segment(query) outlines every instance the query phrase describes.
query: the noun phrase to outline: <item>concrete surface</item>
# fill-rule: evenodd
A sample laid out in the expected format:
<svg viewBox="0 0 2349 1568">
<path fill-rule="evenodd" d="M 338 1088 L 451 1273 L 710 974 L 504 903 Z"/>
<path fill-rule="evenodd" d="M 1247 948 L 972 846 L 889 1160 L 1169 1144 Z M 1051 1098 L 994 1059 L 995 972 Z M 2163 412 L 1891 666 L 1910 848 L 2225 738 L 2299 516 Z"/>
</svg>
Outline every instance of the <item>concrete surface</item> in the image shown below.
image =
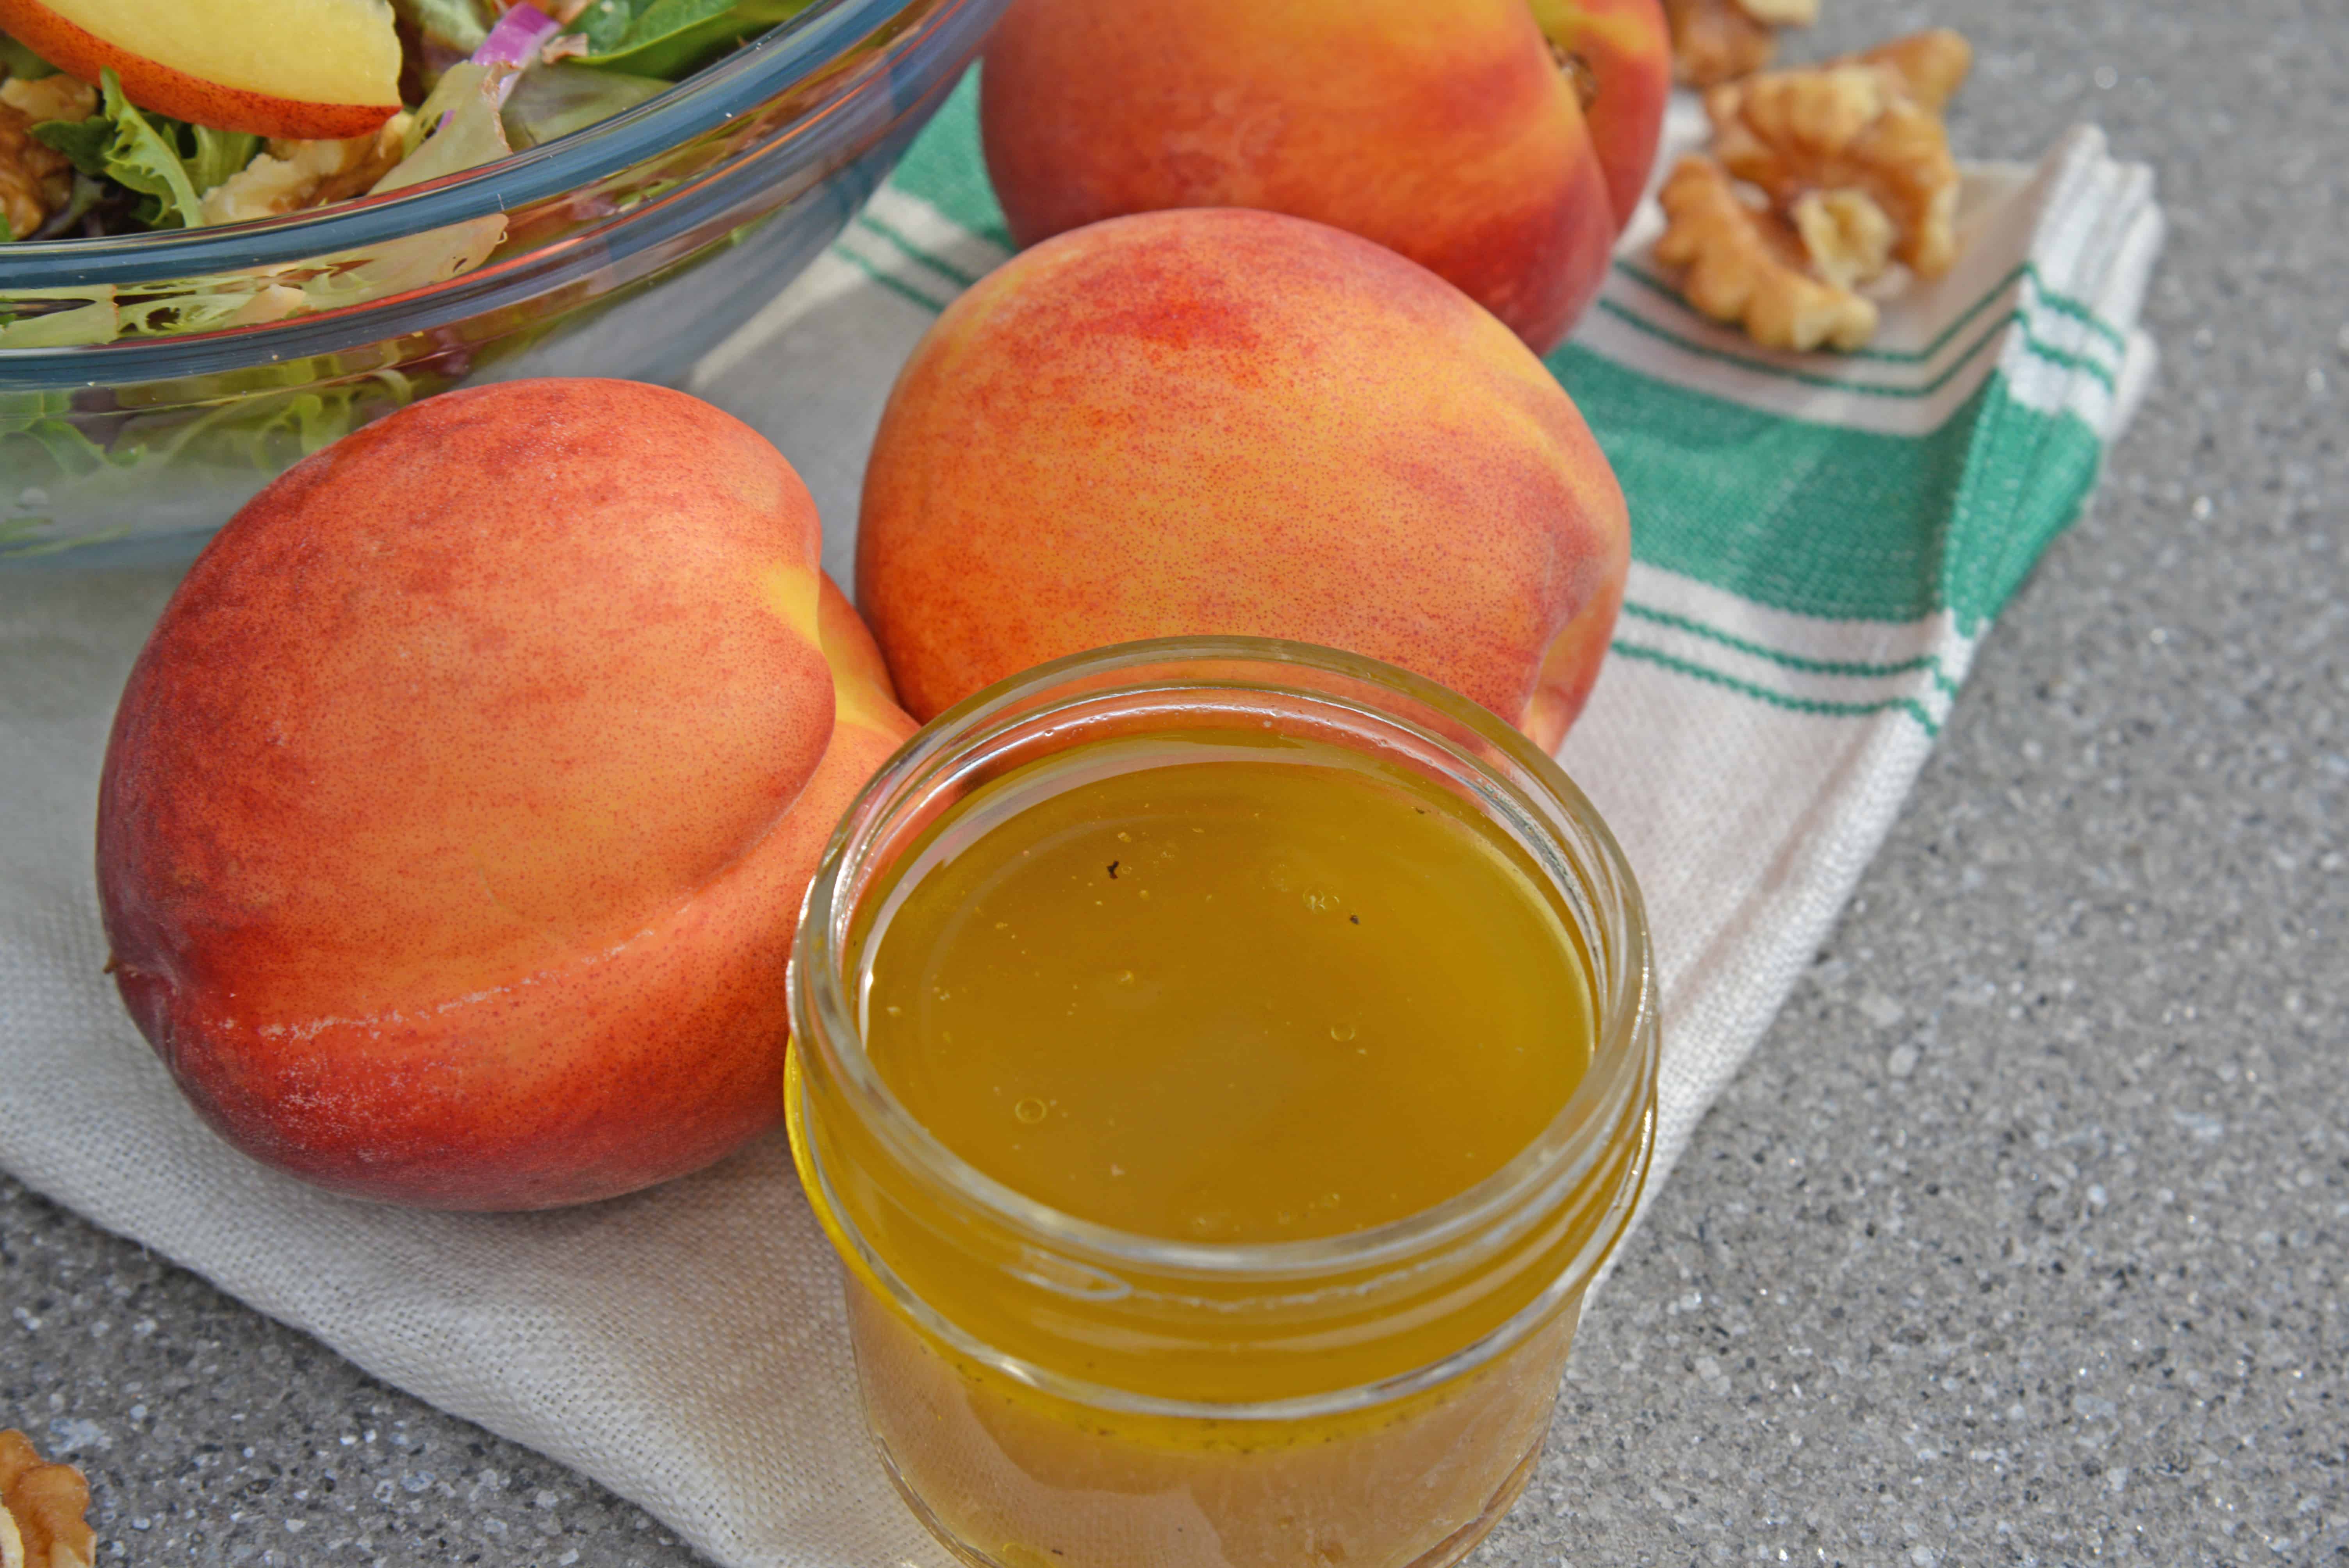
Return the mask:
<svg viewBox="0 0 2349 1568">
<path fill-rule="evenodd" d="M 1982 50 L 1954 127 L 1962 151 L 2024 158 L 2080 119 L 2102 122 L 2119 154 L 2156 163 L 2174 230 L 2147 315 L 2167 355 L 2162 377 L 2086 521 L 2058 544 L 1994 634 L 1916 798 L 1807 982 L 1700 1136 L 1587 1324 L 1547 1458 L 1526 1500 L 1475 1561 L 1497 1568 L 1751 1562 L 1868 1564 L 2349 1563 L 2349 1327 L 2340 1300 L 2349 1206 L 2343 1007 L 2349 999 L 2349 577 L 2341 560 L 2349 467 L 2349 243 L 2340 138 L 2349 81 L 2349 6 L 2337 0 L 2237 0 L 2228 6 L 1951 0 L 1931 11 L 1827 0 L 1828 22 L 1803 52 L 1847 46 L 1931 21 L 1960 26 Z M 20 1420 L 90 1472 L 103 1562 L 683 1565 L 694 1559 L 643 1514 L 554 1466 L 379 1385 L 304 1338 L 0 1178 L 0 1424 Z"/>
</svg>

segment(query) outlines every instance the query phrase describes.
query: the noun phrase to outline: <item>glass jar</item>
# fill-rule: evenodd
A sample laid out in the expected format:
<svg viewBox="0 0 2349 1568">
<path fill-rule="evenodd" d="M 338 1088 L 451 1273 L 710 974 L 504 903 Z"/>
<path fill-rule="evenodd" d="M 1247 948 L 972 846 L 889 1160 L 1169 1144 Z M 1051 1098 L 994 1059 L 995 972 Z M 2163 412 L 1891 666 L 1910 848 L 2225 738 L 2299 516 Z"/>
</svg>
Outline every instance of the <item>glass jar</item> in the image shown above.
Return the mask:
<svg viewBox="0 0 2349 1568">
<path fill-rule="evenodd" d="M 1263 639 L 1215 637 L 1136 643 L 1048 664 L 980 694 L 930 726 L 877 775 L 845 816 L 807 894 L 789 983 L 794 1044 L 785 1090 L 794 1152 L 809 1198 L 844 1263 L 847 1311 L 866 1415 L 890 1474 L 914 1510 L 962 1562 L 993 1568 L 1436 1568 L 1462 1558 L 1512 1504 L 1529 1476 L 1547 1426 L 1586 1286 L 1629 1222 L 1651 1157 L 1659 1036 L 1641 899 L 1619 848 L 1591 806 L 1550 758 L 1487 710 L 1402 670 L 1344 653 Z M 1518 842 L 1540 870 L 1584 950 L 1598 1015 L 1592 1065 L 1563 1109 L 1526 1149 L 1489 1178 L 1429 1210 L 1384 1225 L 1312 1241 L 1226 1246 L 1124 1233 L 1053 1211 L 980 1174 L 912 1119 L 867 1059 L 857 1021 L 862 962 L 878 939 L 860 904 L 939 814 L 977 786 L 1050 754 L 1102 738 L 1248 725 L 1359 749 L 1432 780 Z"/>
</svg>

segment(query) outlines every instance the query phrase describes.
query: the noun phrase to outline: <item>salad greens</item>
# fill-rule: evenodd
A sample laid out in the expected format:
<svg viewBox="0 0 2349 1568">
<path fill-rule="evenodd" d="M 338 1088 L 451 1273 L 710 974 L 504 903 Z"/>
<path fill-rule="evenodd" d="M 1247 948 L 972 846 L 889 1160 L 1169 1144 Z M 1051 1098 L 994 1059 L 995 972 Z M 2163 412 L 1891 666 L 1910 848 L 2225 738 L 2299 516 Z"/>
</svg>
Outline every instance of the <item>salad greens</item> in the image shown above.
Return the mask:
<svg viewBox="0 0 2349 1568">
<path fill-rule="evenodd" d="M 394 11 L 405 32 L 414 34 L 419 47 L 460 57 L 471 55 L 483 42 L 496 15 L 485 13 L 476 0 L 393 0 Z M 429 88 L 439 73 L 426 62 L 419 61 Z"/>
<path fill-rule="evenodd" d="M 494 214 L 385 242 L 360 254 L 326 255 L 304 265 L 151 284 L 92 284 L 60 289 L 16 289 L 0 295 L 0 348 L 53 348 L 266 323 L 307 311 L 334 308 L 436 284 L 481 265 L 505 238 L 505 220 Z M 199 198 L 243 167 L 218 150 L 225 133 L 209 130 L 191 138 L 182 122 L 145 116 L 120 100 L 111 71 L 106 77 L 106 112 L 82 123 L 48 122 L 35 130 L 52 133 L 69 157 L 100 160 L 112 180 L 200 217 Z M 394 190 L 492 161 L 511 151 L 498 104 L 498 81 L 488 67 L 468 62 L 450 68 L 410 121 L 402 157 L 372 183 L 375 191 Z"/>
<path fill-rule="evenodd" d="M 510 0 L 391 0 L 409 85 L 422 101 L 379 136 L 346 142 L 286 142 L 177 119 L 134 103 L 113 71 L 104 73 L 88 118 L 33 122 L 30 136 L 71 168 L 71 185 L 50 181 L 48 217 L 35 234 L 16 235 L 0 219 L 0 247 L 57 237 L 192 229 L 229 219 L 272 214 L 440 178 L 570 134 L 639 105 L 752 36 L 808 8 L 815 0 L 527 0 L 538 8 L 506 19 Z M 426 285 L 481 265 L 506 236 L 504 222 L 494 216 L 377 246 L 368 254 L 324 257 L 304 267 L 121 288 L 103 283 L 46 289 L 0 287 L 0 348 L 51 348 L 253 325 Z M 0 32 L 0 79 L 38 82 L 57 73 L 18 40 Z M 551 36 L 545 49 L 500 53 L 516 18 L 532 23 L 522 36 Z"/>
<path fill-rule="evenodd" d="M 517 147 L 539 145 L 613 117 L 661 94 L 670 84 L 661 77 L 638 76 L 614 69 L 591 68 L 567 61 L 525 73 L 513 87 L 504 109 L 504 127 Z"/>
<path fill-rule="evenodd" d="M 508 122 L 493 150 L 476 134 L 471 150 L 495 156 L 575 131 L 642 102 L 746 40 L 807 9 L 815 0 L 526 0 L 546 15 L 530 18 L 551 32 L 570 13 L 545 52 L 520 61 L 477 59 L 509 5 L 506 0 L 391 0 L 405 59 L 402 77 L 415 97 L 431 96 L 456 67 L 467 62 L 522 72 L 520 83 L 505 81 L 499 94 Z M 36 234 L 7 234 L 0 244 L 62 236 L 195 228 L 207 222 L 203 196 L 272 157 L 288 162 L 326 143 L 268 142 L 257 135 L 174 119 L 132 101 L 110 70 L 99 85 L 103 99 L 87 119 L 47 119 L 30 127 L 37 141 L 69 160 L 80 179 Z M 280 181 L 272 213 L 361 193 L 332 179 Z M 21 41 L 0 32 L 0 78 L 36 81 L 57 73 Z M 450 129 L 419 105 L 404 151 L 414 157 L 419 139 L 437 139 Z M 415 172 L 401 184 L 472 166 L 445 147 L 428 173 Z M 229 203 L 232 214 L 252 215 L 247 208 Z"/>
<path fill-rule="evenodd" d="M 141 111 L 129 101 L 114 71 L 103 74 L 99 111 L 82 121 L 48 120 L 33 128 L 35 138 L 68 158 L 82 174 L 111 182 L 146 198 L 132 210 L 138 224 L 148 229 L 191 228 L 202 226 L 202 194 L 244 169 L 262 150 L 263 138 L 249 133 L 224 131 Z"/>
<path fill-rule="evenodd" d="M 592 0 L 574 26 L 590 47 L 583 62 L 649 77 L 672 77 L 693 68 L 707 58 L 803 11 L 812 0 Z"/>
<path fill-rule="evenodd" d="M 36 80 L 56 74 L 56 68 L 27 47 L 5 33 L 0 33 L 0 66 L 10 77 Z"/>
</svg>

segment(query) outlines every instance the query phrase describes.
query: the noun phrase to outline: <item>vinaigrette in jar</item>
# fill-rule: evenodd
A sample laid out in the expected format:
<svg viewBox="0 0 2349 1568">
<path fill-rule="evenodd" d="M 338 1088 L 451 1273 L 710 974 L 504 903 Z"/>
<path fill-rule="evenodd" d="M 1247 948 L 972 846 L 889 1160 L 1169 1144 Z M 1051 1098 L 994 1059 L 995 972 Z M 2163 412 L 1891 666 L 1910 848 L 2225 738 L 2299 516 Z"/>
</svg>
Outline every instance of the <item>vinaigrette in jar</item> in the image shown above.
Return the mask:
<svg viewBox="0 0 2349 1568">
<path fill-rule="evenodd" d="M 812 889 L 794 964 L 793 1142 L 812 1200 L 849 1265 L 848 1308 L 868 1418 L 894 1478 L 922 1518 L 966 1563 L 1084 1568 L 1444 1564 L 1464 1553 L 1516 1497 L 1539 1449 L 1586 1281 L 1626 1220 L 1648 1161 L 1655 1039 L 1637 895 L 1605 830 L 1553 765 L 1484 711 L 1386 665 L 1295 645 L 1220 639 L 1116 649 L 1031 672 L 924 735 L 859 800 Z"/>
</svg>

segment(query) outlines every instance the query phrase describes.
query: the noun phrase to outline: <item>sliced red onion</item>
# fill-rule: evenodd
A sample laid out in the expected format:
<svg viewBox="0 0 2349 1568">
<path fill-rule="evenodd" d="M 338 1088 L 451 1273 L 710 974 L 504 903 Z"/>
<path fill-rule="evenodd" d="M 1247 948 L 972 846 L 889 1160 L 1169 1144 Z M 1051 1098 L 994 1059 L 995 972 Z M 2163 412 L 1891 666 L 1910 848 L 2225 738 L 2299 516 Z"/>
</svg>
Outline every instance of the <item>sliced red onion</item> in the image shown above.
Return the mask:
<svg viewBox="0 0 2349 1568">
<path fill-rule="evenodd" d="M 471 57 L 472 62 L 488 67 L 508 66 L 515 68 L 502 75 L 496 88 L 498 102 L 502 105 L 522 71 L 537 63 L 541 48 L 562 29 L 563 25 L 526 0 L 522 0 L 506 10 Z"/>
</svg>

